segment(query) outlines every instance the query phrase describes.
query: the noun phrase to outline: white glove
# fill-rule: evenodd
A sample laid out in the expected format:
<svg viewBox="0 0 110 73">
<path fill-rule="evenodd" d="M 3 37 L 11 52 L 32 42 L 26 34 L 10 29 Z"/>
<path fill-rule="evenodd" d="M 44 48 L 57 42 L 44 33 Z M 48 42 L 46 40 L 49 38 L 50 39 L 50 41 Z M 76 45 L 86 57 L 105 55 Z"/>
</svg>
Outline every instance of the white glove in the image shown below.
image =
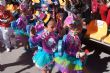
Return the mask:
<svg viewBox="0 0 110 73">
<path fill-rule="evenodd" d="M 76 58 L 80 58 L 80 52 L 77 52 L 76 54 Z"/>
<path fill-rule="evenodd" d="M 80 57 L 81 57 L 85 56 L 85 52 L 80 52 Z"/>
</svg>

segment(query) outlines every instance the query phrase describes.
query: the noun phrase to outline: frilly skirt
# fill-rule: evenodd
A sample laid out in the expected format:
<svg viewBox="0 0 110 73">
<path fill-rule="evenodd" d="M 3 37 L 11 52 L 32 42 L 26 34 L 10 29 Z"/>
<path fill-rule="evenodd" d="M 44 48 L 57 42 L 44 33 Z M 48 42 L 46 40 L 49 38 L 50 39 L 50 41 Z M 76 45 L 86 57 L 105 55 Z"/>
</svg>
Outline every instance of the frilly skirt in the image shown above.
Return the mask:
<svg viewBox="0 0 110 73">
<path fill-rule="evenodd" d="M 83 69 L 83 65 L 82 61 L 78 58 L 77 58 L 74 56 L 69 56 L 69 55 L 65 53 L 61 56 L 55 57 L 54 60 L 58 69 L 60 69 L 61 72 L 73 73 L 77 71 L 82 71 Z"/>
<path fill-rule="evenodd" d="M 38 50 L 33 57 L 32 56 L 33 61 L 38 69 L 42 69 L 40 70 L 47 69 L 51 69 L 53 65 L 53 55 L 48 53 L 41 49 L 38 49 Z"/>
</svg>

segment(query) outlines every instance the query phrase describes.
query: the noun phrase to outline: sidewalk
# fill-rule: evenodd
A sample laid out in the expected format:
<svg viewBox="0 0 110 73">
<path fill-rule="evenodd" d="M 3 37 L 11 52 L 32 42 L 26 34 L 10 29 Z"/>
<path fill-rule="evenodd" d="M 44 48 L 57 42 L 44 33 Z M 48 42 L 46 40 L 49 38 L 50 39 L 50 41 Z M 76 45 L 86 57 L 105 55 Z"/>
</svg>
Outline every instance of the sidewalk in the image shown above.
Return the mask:
<svg viewBox="0 0 110 73">
<path fill-rule="evenodd" d="M 0 54 L 0 64 L 2 64 L 4 68 L 5 69 L 1 72 L 0 73 L 39 73 L 41 72 L 37 69 L 32 61 L 32 53 L 26 53 L 23 47 L 17 49 L 13 49 L 11 52 L 7 52 L 2 50 L 2 52 Z M 100 60 L 98 57 L 94 57 L 94 55 L 89 56 L 88 60 L 87 61 L 87 68 L 90 73 L 103 73 L 101 72 L 106 73 L 110 73 L 110 55 L 103 53 L 100 54 Z M 52 72 L 52 73 L 56 73 L 57 69 L 54 68 Z M 0 50 L 2 49 L 1 47 Z"/>
</svg>

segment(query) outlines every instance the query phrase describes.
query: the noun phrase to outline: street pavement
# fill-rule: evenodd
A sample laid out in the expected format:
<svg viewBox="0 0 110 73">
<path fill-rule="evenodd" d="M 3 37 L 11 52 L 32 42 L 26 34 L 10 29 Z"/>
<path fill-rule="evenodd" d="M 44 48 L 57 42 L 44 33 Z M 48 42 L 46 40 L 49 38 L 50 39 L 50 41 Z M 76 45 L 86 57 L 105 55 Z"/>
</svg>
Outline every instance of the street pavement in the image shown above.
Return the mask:
<svg viewBox="0 0 110 73">
<path fill-rule="evenodd" d="M 39 73 L 41 72 L 37 69 L 32 61 L 32 59 L 33 53 L 26 52 L 24 49 L 24 47 L 20 47 L 16 49 L 12 49 L 12 51 L 10 52 L 6 52 L 4 48 L 0 48 L 0 62 L 2 71 L 0 71 L 0 73 Z M 85 65 L 89 73 L 110 73 L 110 54 L 109 54 L 104 51 L 100 50 L 100 54 L 97 55 L 97 51 L 95 51 L 96 53 L 91 54 L 91 55 L 88 56 L 86 63 L 86 65 Z M 58 73 L 56 68 L 53 68 L 52 73 L 56 73 L 56 72 Z M 87 47 L 86 47 L 87 49 L 89 48 Z"/>
</svg>

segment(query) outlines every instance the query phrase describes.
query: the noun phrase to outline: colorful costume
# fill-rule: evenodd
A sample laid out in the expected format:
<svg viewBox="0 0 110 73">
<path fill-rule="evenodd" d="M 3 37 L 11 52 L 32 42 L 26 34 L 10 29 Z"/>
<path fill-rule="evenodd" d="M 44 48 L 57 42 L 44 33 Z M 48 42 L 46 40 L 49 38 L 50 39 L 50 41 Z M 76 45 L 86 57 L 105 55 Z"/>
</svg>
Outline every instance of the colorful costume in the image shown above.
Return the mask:
<svg viewBox="0 0 110 73">
<path fill-rule="evenodd" d="M 11 48 L 10 37 L 10 36 L 12 32 L 12 30 L 10 28 L 10 22 L 11 22 L 13 18 L 11 13 L 8 11 L 2 11 L 2 9 L 1 11 L 2 7 L 4 10 L 4 6 L 0 6 L 0 8 L 1 12 L 0 10 L 0 31 L 2 38 L 2 42 L 5 44 L 5 48 Z"/>
<path fill-rule="evenodd" d="M 22 15 L 18 18 L 18 19 L 12 22 L 11 23 L 11 28 L 14 30 L 15 34 L 16 41 L 22 42 L 24 47 L 25 47 L 26 52 L 28 48 L 29 49 L 28 43 L 29 35 L 26 30 L 26 27 L 28 23 L 27 18 L 26 16 Z"/>
<path fill-rule="evenodd" d="M 26 16 L 21 16 L 15 21 L 13 21 L 11 25 L 14 30 L 16 34 L 17 35 L 21 35 L 21 36 L 25 35 L 26 30 L 26 26 L 28 23 Z"/>
<path fill-rule="evenodd" d="M 43 69 L 51 69 L 49 68 L 53 61 L 53 54 L 57 48 L 57 42 L 58 44 L 57 40 L 58 41 L 57 35 L 56 37 L 55 33 L 51 32 L 51 33 L 46 30 L 43 31 L 45 32 L 43 32 L 39 35 L 37 37 L 33 36 L 35 37 L 31 37 L 31 40 L 32 42 L 37 44 L 38 46 L 38 50 L 35 55 L 34 55 L 32 59 L 33 59 L 33 61 L 38 68 L 42 70 Z"/>
<path fill-rule="evenodd" d="M 43 32 L 44 28 L 44 24 L 42 23 L 37 23 L 35 26 L 29 25 L 26 27 L 28 35 L 29 33 L 30 35 L 30 31 L 32 27 L 36 28 L 34 29 L 38 31 L 34 34 L 37 35 L 39 35 Z M 34 48 L 37 47 L 37 44 L 33 43 L 29 37 L 29 41 L 28 39 L 30 48 Z"/>
<path fill-rule="evenodd" d="M 34 30 L 38 32 L 35 32 L 35 35 L 38 35 L 42 33 L 44 29 L 44 24 L 42 20 L 44 19 L 45 15 L 45 13 L 40 13 L 39 16 L 37 12 L 37 16 L 38 20 L 37 18 L 38 21 L 34 24 L 36 25 L 27 25 L 26 28 L 28 34 L 30 34 L 30 31 L 32 28 L 33 27 L 36 29 Z M 31 43 L 30 37 L 28 41 L 29 41 L 30 48 L 33 48 L 37 46 L 37 45 L 32 42 Z"/>
<path fill-rule="evenodd" d="M 70 16 L 67 16 L 64 22 L 64 27 L 68 26 L 69 28 L 69 23 L 70 25 L 73 21 L 74 20 L 73 15 L 68 15 Z"/>
<path fill-rule="evenodd" d="M 54 59 L 56 63 L 56 66 L 59 67 L 57 68 L 61 70 L 61 72 L 72 73 L 77 72 L 77 71 L 81 72 L 83 68 L 82 67 L 83 65 L 80 59 L 78 58 L 76 58 L 76 54 L 80 49 L 81 43 L 78 36 L 73 36 L 75 37 L 71 36 L 71 32 L 68 33 L 68 34 L 63 37 L 62 48 L 62 49 L 64 52 L 63 51 L 62 56 L 57 57 Z"/>
</svg>

